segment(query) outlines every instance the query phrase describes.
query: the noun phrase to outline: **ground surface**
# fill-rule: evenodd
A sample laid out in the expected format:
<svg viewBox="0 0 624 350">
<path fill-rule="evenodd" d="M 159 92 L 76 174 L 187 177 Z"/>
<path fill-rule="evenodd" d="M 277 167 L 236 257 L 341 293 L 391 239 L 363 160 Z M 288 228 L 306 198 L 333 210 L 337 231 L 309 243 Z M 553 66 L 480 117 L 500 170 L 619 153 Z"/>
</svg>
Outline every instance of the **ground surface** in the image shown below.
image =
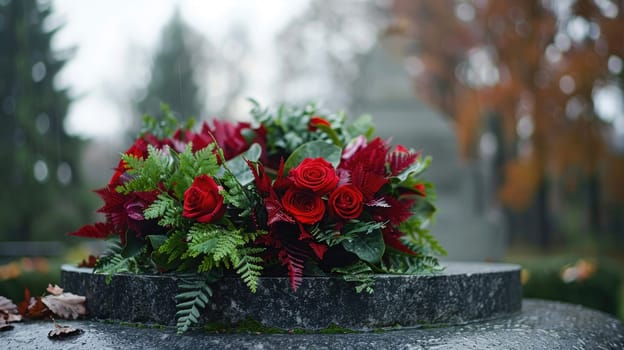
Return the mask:
<svg viewBox="0 0 624 350">
<path fill-rule="evenodd" d="M 0 332 L 0 349 L 200 349 L 393 349 L 624 349 L 624 325 L 618 320 L 606 314 L 574 305 L 538 300 L 524 300 L 522 311 L 512 317 L 467 325 L 426 329 L 404 329 L 375 333 L 331 334 L 210 334 L 197 330 L 181 336 L 175 334 L 175 329 L 141 328 L 133 326 L 90 321 L 63 321 L 62 324 L 82 329 L 82 334 L 62 340 L 50 340 L 47 335 L 53 327 L 52 322 L 39 321 L 15 324 L 14 330 Z"/>
</svg>

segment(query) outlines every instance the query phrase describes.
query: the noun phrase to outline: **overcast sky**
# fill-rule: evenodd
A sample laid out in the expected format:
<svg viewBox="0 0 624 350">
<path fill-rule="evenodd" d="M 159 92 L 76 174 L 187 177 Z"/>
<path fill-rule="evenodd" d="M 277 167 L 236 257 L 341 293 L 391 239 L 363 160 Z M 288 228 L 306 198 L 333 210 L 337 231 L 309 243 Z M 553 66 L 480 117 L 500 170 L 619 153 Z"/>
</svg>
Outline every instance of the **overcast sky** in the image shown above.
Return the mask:
<svg viewBox="0 0 624 350">
<path fill-rule="evenodd" d="M 171 17 L 177 5 L 189 25 L 213 42 L 218 42 L 232 23 L 238 23 L 247 27 L 252 47 L 253 62 L 257 69 L 253 69 L 253 76 L 249 77 L 248 95 L 269 103 L 276 97 L 268 95 L 269 86 L 275 74 L 274 34 L 289 20 L 305 8 L 308 0 L 272 0 L 256 1 L 248 0 L 230 1 L 118 0 L 96 1 L 70 0 L 53 0 L 54 17 L 50 24 L 65 23 L 54 39 L 52 46 L 58 50 L 76 46 L 77 52 L 60 74 L 58 83 L 64 87 L 69 87 L 72 95 L 76 100 L 72 103 L 66 123 L 66 128 L 70 133 L 84 137 L 106 138 L 117 136 L 130 112 L 115 102 L 115 96 L 131 92 L 136 87 L 145 83 L 145 73 L 136 67 L 145 67 L 145 59 L 151 55 L 158 41 L 162 27 Z"/>
</svg>

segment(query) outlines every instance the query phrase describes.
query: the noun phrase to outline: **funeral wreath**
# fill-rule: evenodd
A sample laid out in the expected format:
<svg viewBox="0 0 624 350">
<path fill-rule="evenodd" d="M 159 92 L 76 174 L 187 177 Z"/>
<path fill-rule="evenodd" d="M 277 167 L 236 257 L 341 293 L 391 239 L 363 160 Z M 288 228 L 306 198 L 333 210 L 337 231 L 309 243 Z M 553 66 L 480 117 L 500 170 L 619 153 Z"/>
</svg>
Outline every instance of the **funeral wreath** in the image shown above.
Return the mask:
<svg viewBox="0 0 624 350">
<path fill-rule="evenodd" d="M 252 100 L 251 122 L 237 122 L 214 119 L 194 131 L 192 121 L 183 125 L 165 108 L 161 119 L 145 116 L 143 130 L 129 149 L 123 153 L 108 184 L 96 192 L 105 203 L 98 211 L 104 214 L 105 221 L 84 226 L 70 235 L 111 240 L 111 250 L 97 259 L 94 271 L 104 273 L 174 273 L 180 275 L 177 298 L 178 331 L 182 332 L 198 321 L 199 311 L 209 303 L 211 288 L 222 276 L 238 275 L 252 292 L 256 291 L 260 276 L 285 276 L 295 293 L 305 276 L 338 275 L 352 283 L 358 292 L 372 293 L 376 274 L 415 274 L 432 272 L 440 268 L 436 256 L 446 254 L 427 228 L 435 212 L 433 185 L 421 176 L 432 160 L 420 153 L 374 136 L 371 117 L 364 116 L 349 122 L 343 113 L 328 113 L 311 104 L 301 107 L 283 105 L 276 109 L 264 108 Z"/>
</svg>

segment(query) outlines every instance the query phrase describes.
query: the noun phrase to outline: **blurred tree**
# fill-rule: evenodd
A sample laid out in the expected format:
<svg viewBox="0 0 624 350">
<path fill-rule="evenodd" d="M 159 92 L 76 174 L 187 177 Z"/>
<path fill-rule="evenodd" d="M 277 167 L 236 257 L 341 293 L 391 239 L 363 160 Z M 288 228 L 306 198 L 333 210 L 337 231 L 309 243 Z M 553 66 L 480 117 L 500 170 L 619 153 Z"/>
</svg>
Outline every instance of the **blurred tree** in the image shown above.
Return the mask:
<svg viewBox="0 0 624 350">
<path fill-rule="evenodd" d="M 199 118 L 203 113 L 203 106 L 199 87 L 196 81 L 197 77 L 196 70 L 202 66 L 203 62 L 201 55 L 204 40 L 186 24 L 182 18 L 178 8 L 162 32 L 159 49 L 154 57 L 151 70 L 151 77 L 143 96 L 138 103 L 137 108 L 141 114 L 148 114 L 159 117 L 162 103 L 168 104 L 171 110 L 182 120 L 187 120 L 191 117 Z"/>
<path fill-rule="evenodd" d="M 355 81 L 359 73 L 358 60 L 373 47 L 377 39 L 378 34 L 387 16 L 387 9 L 373 2 L 339 2 L 328 0 L 312 0 L 306 10 L 291 20 L 277 36 L 278 52 L 282 61 L 277 95 L 289 102 L 306 103 L 313 97 L 321 98 L 328 107 L 337 108 L 345 108 L 350 104 Z"/>
<path fill-rule="evenodd" d="M 537 231 L 535 238 L 543 247 L 551 244 L 557 231 L 553 213 L 567 207 L 570 198 L 582 206 L 586 217 L 578 224 L 597 233 L 622 215 L 610 215 L 622 209 L 624 198 L 619 182 L 624 178 L 621 142 L 611 142 L 624 137 L 624 113 L 622 106 L 622 73 L 624 10 L 622 2 L 608 0 L 544 1 L 413 0 L 396 0 L 393 7 L 398 21 L 388 32 L 407 37 L 405 62 L 422 97 L 454 119 L 462 153 L 469 157 L 485 153 L 495 153 L 495 170 L 502 180 L 498 186 L 499 198 L 506 207 L 533 215 L 534 229 L 524 221 L 517 222 L 520 229 Z M 611 99 L 605 102 L 604 97 L 608 92 Z"/>
<path fill-rule="evenodd" d="M 86 220 L 93 208 L 84 201 L 86 191 L 82 187 L 77 165 L 83 143 L 65 133 L 63 123 L 70 101 L 65 90 L 55 87 L 55 79 L 71 52 L 51 52 L 50 43 L 58 28 L 49 29 L 48 17 L 51 13 L 50 4 L 41 4 L 34 0 L 2 0 L 0 4 L 0 113 L 2 125 L 0 129 L 0 163 L 3 169 L 0 173 L 0 182 L 5 187 L 0 193 L 0 240 L 63 239 L 65 233 L 73 230 Z"/>
</svg>

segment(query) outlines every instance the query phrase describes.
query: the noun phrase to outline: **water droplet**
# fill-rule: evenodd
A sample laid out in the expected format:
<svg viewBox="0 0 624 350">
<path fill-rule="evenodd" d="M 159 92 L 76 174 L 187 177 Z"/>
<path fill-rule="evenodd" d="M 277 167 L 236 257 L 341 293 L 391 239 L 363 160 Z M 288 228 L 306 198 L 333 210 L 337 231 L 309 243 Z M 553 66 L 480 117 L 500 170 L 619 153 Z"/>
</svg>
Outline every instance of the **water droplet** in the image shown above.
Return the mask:
<svg viewBox="0 0 624 350">
<path fill-rule="evenodd" d="M 590 25 L 587 20 L 582 17 L 576 16 L 568 22 L 567 27 L 567 31 L 570 37 L 575 41 L 579 42 L 585 39 L 588 34 L 590 29 Z"/>
<path fill-rule="evenodd" d="M 71 167 L 68 163 L 64 162 L 62 162 L 57 168 L 57 178 L 60 183 L 65 186 L 69 185 L 71 183 L 72 177 L 72 171 Z"/>
<path fill-rule="evenodd" d="M 548 46 L 545 51 L 545 55 L 547 60 L 551 63 L 553 63 L 553 64 L 558 62 L 562 59 L 562 55 L 559 49 L 556 47 L 552 45 L 548 45 Z"/>
<path fill-rule="evenodd" d="M 498 142 L 495 135 L 491 132 L 487 132 L 482 135 L 480 139 L 479 146 L 480 154 L 484 157 L 491 157 L 496 154 L 498 147 Z"/>
<path fill-rule="evenodd" d="M 562 92 L 569 95 L 573 92 L 574 92 L 575 88 L 576 88 L 574 79 L 569 75 L 566 75 L 562 76 L 559 82 L 559 86 Z"/>
<path fill-rule="evenodd" d="M 609 71 L 613 74 L 618 74 L 622 72 L 623 64 L 622 59 L 617 56 L 613 55 L 609 57 L 608 62 L 608 67 Z"/>
<path fill-rule="evenodd" d="M 38 182 L 43 182 L 47 180 L 48 174 L 48 168 L 46 162 L 42 160 L 37 160 L 34 165 L 33 169 L 33 173 L 35 178 Z"/>
<path fill-rule="evenodd" d="M 465 22 L 469 22 L 475 19 L 475 10 L 474 8 L 471 4 L 463 2 L 458 4 L 455 8 L 455 14 L 457 18 Z"/>
<path fill-rule="evenodd" d="M 516 131 L 520 139 L 528 139 L 533 134 L 534 128 L 532 117 L 529 115 L 523 115 L 518 121 L 517 125 L 516 126 Z"/>
<path fill-rule="evenodd" d="M 43 134 L 47 133 L 50 127 L 50 119 L 47 113 L 41 113 L 36 117 L 35 124 L 36 128 L 39 133 Z"/>
<path fill-rule="evenodd" d="M 39 61 L 32 66 L 31 73 L 32 78 L 34 82 L 39 82 L 45 78 L 47 72 L 45 64 L 43 62 Z"/>
<path fill-rule="evenodd" d="M 563 33 L 558 33 L 555 37 L 554 43 L 556 47 L 559 51 L 564 52 L 569 50 L 571 46 L 571 41 L 568 35 L 567 35 Z"/>
</svg>

